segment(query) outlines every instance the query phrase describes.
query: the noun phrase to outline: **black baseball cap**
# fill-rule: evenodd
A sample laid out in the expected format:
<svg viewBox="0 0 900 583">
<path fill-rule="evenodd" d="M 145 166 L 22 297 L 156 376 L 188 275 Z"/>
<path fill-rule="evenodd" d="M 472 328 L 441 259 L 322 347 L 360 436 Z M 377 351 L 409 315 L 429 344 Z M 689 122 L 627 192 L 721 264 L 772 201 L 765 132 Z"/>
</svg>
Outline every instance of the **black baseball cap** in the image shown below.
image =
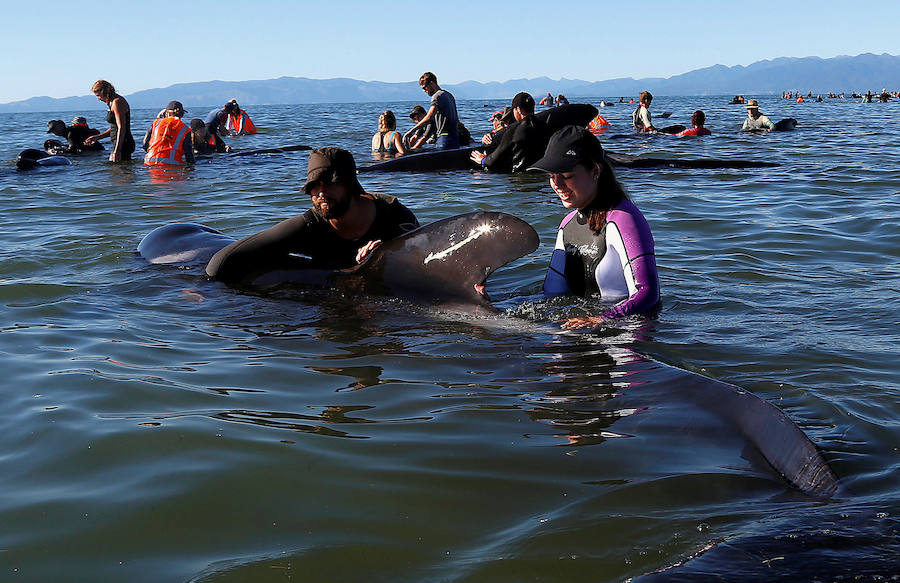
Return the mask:
<svg viewBox="0 0 900 583">
<path fill-rule="evenodd" d="M 589 167 L 603 159 L 604 152 L 599 140 L 587 129 L 571 125 L 564 127 L 552 135 L 549 141 L 543 157 L 531 165 L 527 170 L 535 170 L 553 174 L 557 174 L 571 171 L 576 165 L 581 164 Z"/>
</svg>

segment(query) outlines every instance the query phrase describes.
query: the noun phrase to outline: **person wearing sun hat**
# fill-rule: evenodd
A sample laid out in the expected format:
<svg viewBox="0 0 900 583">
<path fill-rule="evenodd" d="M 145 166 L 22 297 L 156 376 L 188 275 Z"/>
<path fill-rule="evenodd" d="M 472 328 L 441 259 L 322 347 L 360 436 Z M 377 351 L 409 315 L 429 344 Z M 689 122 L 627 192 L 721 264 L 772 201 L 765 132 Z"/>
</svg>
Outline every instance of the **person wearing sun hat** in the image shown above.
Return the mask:
<svg viewBox="0 0 900 583">
<path fill-rule="evenodd" d="M 747 117 L 744 122 L 741 129 L 743 131 L 773 131 L 776 125 L 766 116 L 761 114 L 759 110 L 759 105 L 757 99 L 749 99 L 746 104 L 747 112 Z"/>
<path fill-rule="evenodd" d="M 345 269 L 360 262 L 383 241 L 395 238 L 419 226 L 415 215 L 394 196 L 366 193 L 358 180 L 355 160 L 349 151 L 334 147 L 315 149 L 309 154 L 307 182 L 302 189 L 311 199 L 313 207 L 304 213 L 227 246 L 215 254 L 206 267 L 207 275 L 228 283 L 250 282 L 257 275 L 275 270 L 315 269 Z"/>
<path fill-rule="evenodd" d="M 563 328 L 580 328 L 596 326 L 608 319 L 653 311 L 660 305 L 659 281 L 654 251 L 654 243 L 649 224 L 619 183 L 598 139 L 585 128 L 566 126 L 552 135 L 543 157 L 531 165 L 530 170 L 550 174 L 550 184 L 564 206 L 572 211 L 562 220 L 544 284 L 544 294 L 551 296 L 561 295 L 598 296 L 605 305 L 599 315 L 582 318 L 570 318 L 563 323 Z"/>
</svg>

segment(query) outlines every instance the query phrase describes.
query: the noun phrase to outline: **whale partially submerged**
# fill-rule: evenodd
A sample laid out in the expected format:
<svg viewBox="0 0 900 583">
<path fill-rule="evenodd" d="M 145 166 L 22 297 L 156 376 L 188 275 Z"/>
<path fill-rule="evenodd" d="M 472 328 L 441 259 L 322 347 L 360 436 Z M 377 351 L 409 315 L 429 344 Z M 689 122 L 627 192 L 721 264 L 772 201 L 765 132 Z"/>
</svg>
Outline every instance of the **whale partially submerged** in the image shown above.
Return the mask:
<svg viewBox="0 0 900 583">
<path fill-rule="evenodd" d="M 299 284 L 341 288 L 349 293 L 398 296 L 422 303 L 448 303 L 495 310 L 483 289 L 487 278 L 500 267 L 537 249 L 539 237 L 528 223 L 505 213 L 479 211 L 447 218 L 422 227 L 385 243 L 374 251 L 364 263 L 344 270 L 298 269 L 281 270 L 271 269 L 262 273 L 253 273 L 234 283 L 256 288 Z M 838 479 L 815 445 L 787 415 L 774 405 L 739 387 L 664 365 L 658 365 L 643 373 L 660 390 L 656 398 L 686 400 L 723 420 L 743 442 L 741 455 L 749 454 L 797 489 L 814 497 L 829 497 L 838 490 Z M 176 223 L 153 229 L 138 245 L 139 254 L 150 263 L 202 268 L 215 277 L 217 266 L 209 261 L 218 250 L 231 243 L 234 239 L 213 229 L 194 223 Z"/>
<path fill-rule="evenodd" d="M 297 284 L 311 286 L 347 288 L 360 293 L 397 296 L 425 303 L 458 303 L 492 307 L 483 287 L 487 278 L 495 271 L 510 262 L 536 250 L 539 244 L 539 236 L 529 224 L 509 214 L 495 212 L 477 211 L 440 220 L 386 242 L 374 250 L 364 262 L 349 269 L 333 270 L 295 268 L 296 262 L 288 269 L 269 268 L 262 272 L 245 273 L 240 279 L 228 274 L 228 282 L 243 286 L 263 288 Z M 174 264 L 186 267 L 204 265 L 209 276 L 217 278 L 221 262 L 210 261 L 216 252 L 235 240 L 214 229 L 195 223 L 176 223 L 158 227 L 144 237 L 138 246 L 138 253 L 152 264 Z"/>
</svg>

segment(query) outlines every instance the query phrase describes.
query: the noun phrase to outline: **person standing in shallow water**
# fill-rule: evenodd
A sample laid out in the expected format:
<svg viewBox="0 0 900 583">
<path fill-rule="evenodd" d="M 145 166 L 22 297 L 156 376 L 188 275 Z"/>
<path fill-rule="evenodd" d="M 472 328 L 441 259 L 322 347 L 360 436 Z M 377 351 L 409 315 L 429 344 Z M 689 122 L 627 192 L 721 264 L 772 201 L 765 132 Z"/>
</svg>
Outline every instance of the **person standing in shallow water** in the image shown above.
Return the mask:
<svg viewBox="0 0 900 583">
<path fill-rule="evenodd" d="M 126 99 L 117 93 L 114 87 L 110 82 L 103 80 L 97 80 L 92 87 L 92 93 L 109 107 L 106 118 L 110 125 L 109 129 L 94 136 L 90 136 L 84 140 L 84 144 L 88 146 L 103 138 L 109 136 L 112 144 L 112 150 L 109 157 L 110 162 L 119 162 L 125 160 L 130 160 L 136 146 L 130 127 L 130 108 Z"/>
<path fill-rule="evenodd" d="M 421 88 L 431 99 L 431 105 L 425 116 L 408 133 L 414 132 L 434 120 L 437 136 L 436 146 L 441 149 L 453 149 L 458 148 L 460 144 L 458 123 L 459 119 L 455 99 L 451 93 L 440 88 L 437 82 L 437 78 L 433 72 L 426 72 L 420 77 L 419 82 Z"/>
<path fill-rule="evenodd" d="M 654 241 L 647 221 L 634 204 L 630 201 L 608 162 L 598 139 L 585 128 L 567 126 L 553 134 L 543 157 L 528 169 L 549 173 L 551 185 L 565 208 L 573 210 L 562 221 L 544 285 L 544 293 L 549 296 L 571 294 L 583 296 L 598 295 L 604 303 L 614 303 L 597 316 L 567 319 L 562 327 L 572 329 L 596 326 L 608 319 L 649 312 L 660 305 L 659 281 L 654 250 Z"/>
</svg>

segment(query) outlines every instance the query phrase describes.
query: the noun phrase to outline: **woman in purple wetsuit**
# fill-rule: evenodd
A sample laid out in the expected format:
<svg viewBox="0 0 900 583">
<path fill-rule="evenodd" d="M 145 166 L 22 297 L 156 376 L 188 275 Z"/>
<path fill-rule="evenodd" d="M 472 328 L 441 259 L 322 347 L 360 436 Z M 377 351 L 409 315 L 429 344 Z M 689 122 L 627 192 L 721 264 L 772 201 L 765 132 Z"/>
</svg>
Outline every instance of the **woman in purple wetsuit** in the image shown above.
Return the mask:
<svg viewBox="0 0 900 583">
<path fill-rule="evenodd" d="M 562 221 L 544 285 L 544 293 L 548 295 L 574 294 L 584 296 L 598 293 L 603 302 L 612 304 L 598 316 L 568 319 L 563 325 L 564 329 L 594 326 L 606 319 L 651 311 L 660 304 L 659 284 L 652 234 L 645 218 L 627 196 L 606 159 L 598 139 L 585 128 L 566 126 L 552 136 L 543 157 L 528 169 L 549 173 L 551 185 L 565 207 L 573 210 Z"/>
</svg>

